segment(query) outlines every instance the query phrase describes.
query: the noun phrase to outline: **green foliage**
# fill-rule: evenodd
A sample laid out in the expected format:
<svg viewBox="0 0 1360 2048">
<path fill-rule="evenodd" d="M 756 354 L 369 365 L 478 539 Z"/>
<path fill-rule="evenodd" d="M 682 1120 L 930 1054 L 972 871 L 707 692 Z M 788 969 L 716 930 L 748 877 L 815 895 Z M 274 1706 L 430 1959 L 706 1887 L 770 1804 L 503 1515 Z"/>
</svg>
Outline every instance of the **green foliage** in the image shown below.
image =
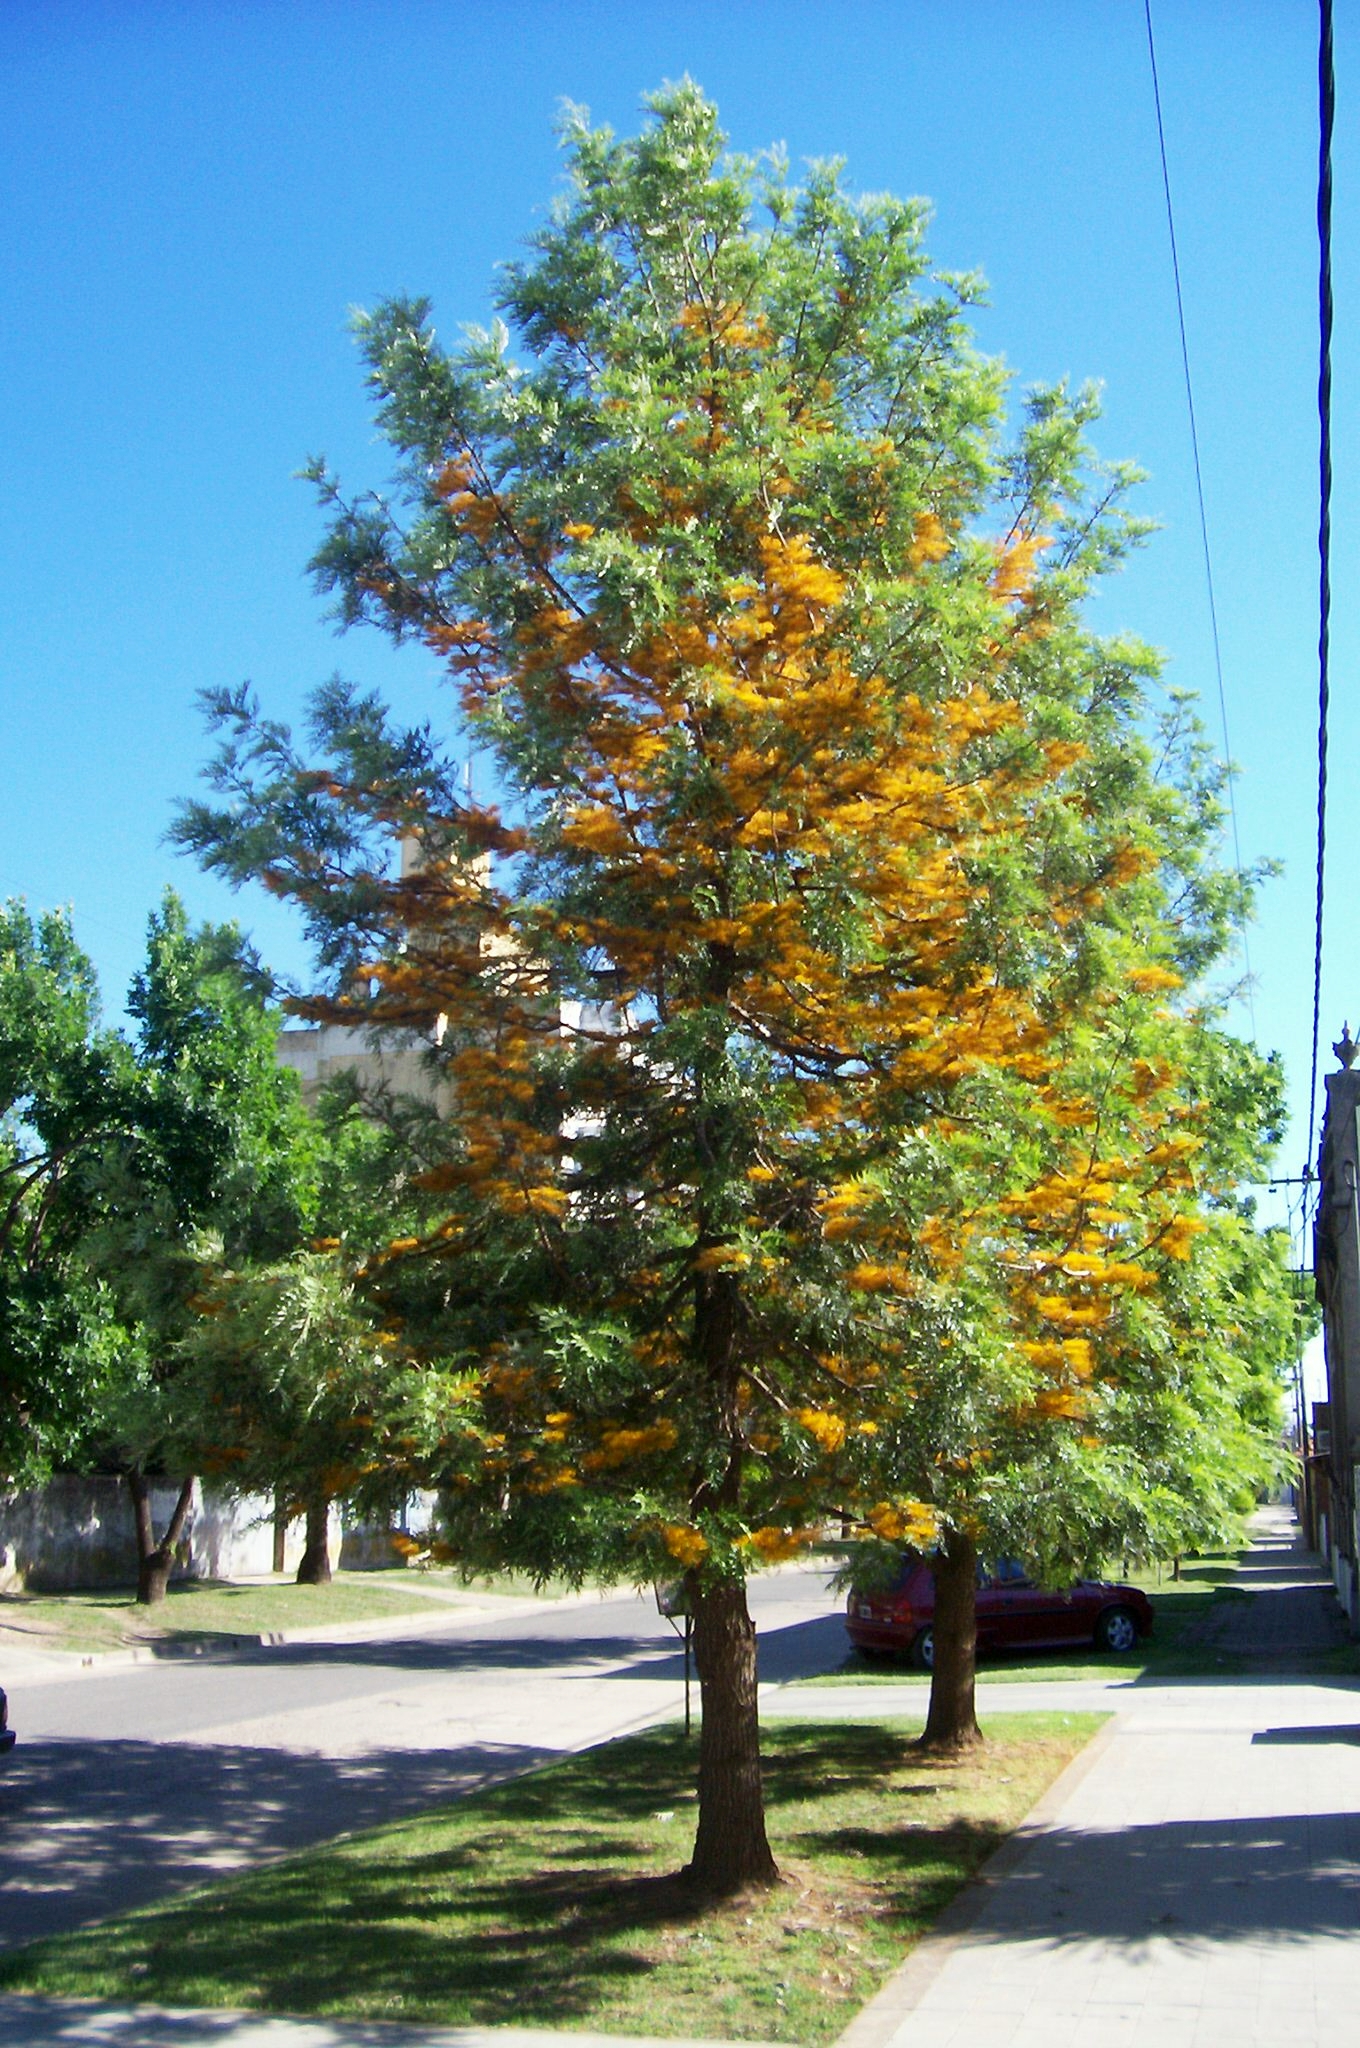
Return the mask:
<svg viewBox="0 0 1360 2048">
<path fill-rule="evenodd" d="M 0 1179 L 5 1207 L 0 1225 L 0 1334 L 5 1366 L 0 1404 L 0 1478 L 13 1485 L 37 1481 L 55 1460 L 95 1455 L 146 1463 L 193 1455 L 172 1425 L 165 1393 L 174 1347 L 190 1320 L 189 1303 L 215 1243 L 233 1257 L 273 1257 L 297 1244 L 316 1199 L 320 1147 L 291 1076 L 280 1071 L 273 1052 L 277 1023 L 264 978 L 233 927 L 191 930 L 179 900 L 170 892 L 149 924 L 147 957 L 129 996 L 136 1033 L 130 1040 L 100 1024 L 94 975 L 60 913 L 32 920 L 21 904 L 8 905 L 0 934 Z"/>
<path fill-rule="evenodd" d="M 1279 1122 L 1278 1076 L 1222 1030 L 1212 981 L 1253 888 L 1217 862 L 1222 778 L 1184 701 L 1160 702 L 1151 650 L 1089 631 L 1081 600 L 1143 534 L 1123 502 L 1135 472 L 1092 456 L 1093 393 L 1059 386 L 1029 393 L 1010 432 L 1004 374 L 975 351 L 965 321 L 978 281 L 931 275 L 920 204 L 855 198 L 827 165 L 794 188 L 779 160 L 726 159 L 714 109 L 687 83 L 656 96 L 645 132 L 625 141 L 569 116 L 567 190 L 500 289 L 501 324 L 443 348 L 424 301 L 392 300 L 357 323 L 378 419 L 400 465 L 393 491 L 349 501 L 321 462 L 312 468 L 331 525 L 312 566 L 339 614 L 447 659 L 472 739 L 493 754 L 509 801 L 472 804 L 431 733 L 397 730 L 376 700 L 336 681 L 317 697 L 306 750 L 241 693 L 215 697 L 217 802 L 186 807 L 180 838 L 233 881 L 257 876 L 302 908 L 327 982 L 314 1014 L 435 1038 L 458 1121 L 420 1136 L 409 1230 L 373 1252 L 359 1279 L 431 1377 L 399 1446 L 407 1467 L 441 1479 L 459 1546 L 544 1570 L 690 1571 L 710 1585 L 793 1549 L 834 1506 L 886 1541 L 969 1526 L 1055 1572 L 1124 1544 L 1153 1551 L 1218 1531 L 1273 1466 L 1284 1283 L 1276 1251 L 1236 1203 Z"/>
<path fill-rule="evenodd" d="M 294 1514 L 318 1499 L 359 1494 L 375 1472 L 374 1431 L 380 1417 L 390 1429 L 399 1396 L 400 1371 L 393 1334 L 378 1330 L 355 1301 L 352 1283 L 332 1255 L 300 1251 L 289 1262 L 216 1273 L 189 1305 L 194 1312 L 177 1354 L 176 1413 L 199 1447 L 204 1472 L 237 1493 L 271 1492 Z"/>
<path fill-rule="evenodd" d="M 94 973 L 62 913 L 48 913 L 35 922 L 19 902 L 9 902 L 0 914 L 0 1485 L 34 1483 L 56 1459 L 72 1452 L 88 1419 L 90 1396 L 106 1379 L 117 1350 L 117 1331 L 108 1292 L 81 1266 L 76 1252 L 90 1216 L 90 1188 L 100 1152 L 134 1134 L 145 1103 L 134 1066 L 121 1039 L 100 1025 Z"/>
</svg>

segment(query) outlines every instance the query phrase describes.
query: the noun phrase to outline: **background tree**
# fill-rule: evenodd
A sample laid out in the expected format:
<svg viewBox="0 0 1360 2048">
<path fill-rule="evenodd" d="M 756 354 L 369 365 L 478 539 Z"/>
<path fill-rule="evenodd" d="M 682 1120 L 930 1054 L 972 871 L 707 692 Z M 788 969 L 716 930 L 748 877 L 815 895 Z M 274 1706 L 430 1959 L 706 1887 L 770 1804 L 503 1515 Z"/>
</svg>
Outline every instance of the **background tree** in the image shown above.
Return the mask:
<svg viewBox="0 0 1360 2048">
<path fill-rule="evenodd" d="M 352 1282 L 332 1252 L 307 1251 L 289 1261 L 213 1275 L 192 1304 L 195 1314 L 184 1339 L 179 1404 L 193 1416 L 193 1437 L 203 1447 L 203 1469 L 231 1492 L 245 1496 L 273 1490 L 291 1513 L 305 1516 L 306 1540 L 296 1579 L 301 1585 L 329 1582 L 328 1522 L 336 1497 L 372 1493 L 384 1468 L 374 1454 L 379 1418 L 391 1436 L 401 1427 L 399 1341 L 395 1332 L 378 1328 L 355 1300 Z"/>
<path fill-rule="evenodd" d="M 910 1483 L 951 1380 L 970 1417 L 1022 1409 L 1071 1429 L 1057 1383 L 1035 1398 L 1048 1344 L 1076 1371 L 1095 1263 L 1112 1322 L 1157 1279 L 1147 1260 L 1119 1256 L 1129 1226 L 1097 1191 L 1090 1131 L 1083 1192 L 1068 1184 L 1101 1048 L 1127 1113 L 1111 1135 L 1138 1221 L 1167 1250 L 1194 1195 L 1163 1130 L 1185 1078 L 1168 1064 L 1143 1087 L 1112 1022 L 1120 1000 L 1168 987 L 1167 892 L 1148 894 L 1151 778 L 1138 747 L 1146 651 L 1097 642 L 1079 626 L 1079 600 L 1134 536 L 1117 502 L 1128 474 L 1096 470 L 1082 445 L 1090 397 L 1037 392 L 1011 445 L 1000 371 L 974 354 L 962 318 L 974 281 L 929 278 L 920 206 L 847 197 L 834 168 L 790 189 L 781 163 L 723 162 L 714 110 L 688 84 L 656 98 L 652 126 L 627 143 L 571 118 L 569 190 L 500 293 L 524 357 L 501 326 L 447 355 L 421 303 L 393 302 L 360 324 L 380 421 L 403 462 L 397 498 L 348 502 L 318 466 L 333 525 L 315 566 L 341 611 L 447 657 L 474 737 L 493 751 L 514 809 L 468 802 L 430 734 L 392 732 L 378 703 L 332 684 L 314 707 L 315 763 L 241 694 L 215 699 L 227 807 L 189 806 L 181 836 L 234 879 L 256 876 L 303 906 L 329 983 L 308 1013 L 436 1036 L 459 1106 L 450 1155 L 418 1175 L 443 1219 L 378 1251 L 362 1277 L 442 1376 L 422 1442 L 461 1546 L 545 1569 L 686 1573 L 704 1701 L 694 1880 L 719 1891 L 774 1877 L 761 1806 L 748 1568 L 798 1549 L 833 1502 L 887 1536 L 974 1540 L 967 1509 Z M 1185 860 L 1197 928 L 1208 929 L 1216 890 Z M 1005 1285 L 986 1276 L 988 1242 L 1025 1248 Z M 396 873 L 394 840 L 419 851 Z"/>
<path fill-rule="evenodd" d="M 1115 1557 L 1168 1557 L 1191 1547 L 1233 1541 L 1248 1507 L 1282 1471 L 1282 1372 L 1291 1351 L 1291 1293 L 1282 1244 L 1257 1233 L 1234 1188 L 1241 1179 L 1260 1179 L 1279 1108 L 1279 1074 L 1202 1018 L 1178 1018 L 1162 1004 L 1146 1019 L 1156 1058 L 1122 1059 L 1123 1077 L 1093 1066 L 1101 1076 L 1099 1131 L 1079 1121 L 1046 1178 L 1030 1172 L 1028 1187 L 956 1208 L 950 1217 L 955 1314 L 946 1344 L 914 1372 L 910 1399 L 883 1415 L 875 1447 L 884 1477 L 913 1503 L 929 1502 L 941 1527 L 928 1746 L 958 1749 L 978 1738 L 973 1696 L 977 1559 L 1023 1557 L 1038 1578 L 1061 1585 Z M 889 1569 L 899 1531 L 892 1490 L 874 1528 L 883 1559 L 868 1545 L 855 1570 Z M 1135 1013 L 1147 1001 L 1135 989 L 1118 1002 L 1120 1039 L 1143 1044 Z M 1152 1084 L 1174 1071 L 1175 1090 Z"/>
<path fill-rule="evenodd" d="M 1122 886 L 1081 904 L 1085 956 L 1097 962 L 1088 1000 L 1070 1006 L 1050 1049 L 1062 1092 L 1052 1119 L 1012 1118 L 1004 1101 L 956 1119 L 936 1242 L 964 1318 L 948 1352 L 915 1378 L 913 1401 L 880 1446 L 899 1483 L 937 1508 L 945 1534 L 936 1565 L 941 1588 L 928 1742 L 953 1748 L 976 1738 L 972 1674 L 976 1556 L 1020 1555 L 1050 1583 L 1097 1570 L 1110 1556 L 1160 1557 L 1238 1534 L 1243 1509 L 1281 1472 L 1281 1377 L 1291 1350 L 1289 1288 L 1279 1245 L 1256 1235 L 1238 1187 L 1264 1179 L 1282 1119 L 1279 1070 L 1224 1031 L 1212 980 L 1249 905 L 1252 882 L 1217 867 L 1222 778 L 1182 700 L 1133 731 L 1094 694 L 1084 712 L 1083 782 L 1120 819 Z M 1102 678 L 1101 649 L 1092 644 L 1084 662 L 1065 656 L 1067 675 Z M 1146 656 L 1124 649 L 1132 673 L 1155 674 Z M 1042 836 L 1029 857 L 1048 857 Z"/>
<path fill-rule="evenodd" d="M 172 1385 L 206 1257 L 273 1258 L 297 1245 L 316 1193 L 318 1142 L 291 1077 L 279 1070 L 274 1051 L 277 1024 L 263 976 L 233 927 L 191 930 L 179 900 L 170 892 L 150 922 L 147 959 L 130 992 L 133 1039 L 100 1025 L 94 975 L 60 913 L 33 921 L 21 905 L 9 904 L 0 931 L 0 1344 L 0 1473 L 10 1485 L 38 1482 L 55 1462 L 99 1460 L 123 1471 L 130 1487 L 139 1554 L 139 1599 L 160 1599 L 189 1509 L 196 1464 L 195 1449 L 175 1412 Z M 168 1527 L 158 1535 L 151 1523 L 151 1477 L 170 1476 L 179 1490 Z"/>
<path fill-rule="evenodd" d="M 220 1259 L 265 1261 L 293 1250 L 313 1221 L 319 1145 L 292 1075 L 279 1067 L 275 1052 L 278 1018 L 268 999 L 268 983 L 233 926 L 191 929 L 180 901 L 169 891 L 149 923 L 147 961 L 134 980 L 127 1007 L 137 1027 L 131 1054 L 145 1099 L 139 1131 L 100 1150 L 90 1173 L 98 1204 L 81 1246 L 82 1259 L 113 1300 L 125 1334 L 119 1372 L 87 1429 L 87 1442 L 124 1474 L 131 1494 L 139 1557 L 139 1602 L 162 1600 L 204 1455 L 193 1406 L 181 1385 L 184 1340 L 195 1321 L 205 1278 Z M 151 1519 L 151 1480 L 157 1476 L 173 1480 L 178 1493 L 168 1524 L 158 1535 Z"/>
<path fill-rule="evenodd" d="M 106 1146 L 137 1131 L 145 1108 L 144 1094 L 125 1044 L 100 1022 L 95 973 L 60 911 L 33 919 L 22 903 L 10 901 L 0 915 L 0 1486 L 36 1485 L 79 1441 L 92 1401 L 115 1361 L 117 1334 L 110 1296 L 79 1260 L 79 1247 L 96 1211 L 90 1175 L 95 1156 Z"/>
</svg>

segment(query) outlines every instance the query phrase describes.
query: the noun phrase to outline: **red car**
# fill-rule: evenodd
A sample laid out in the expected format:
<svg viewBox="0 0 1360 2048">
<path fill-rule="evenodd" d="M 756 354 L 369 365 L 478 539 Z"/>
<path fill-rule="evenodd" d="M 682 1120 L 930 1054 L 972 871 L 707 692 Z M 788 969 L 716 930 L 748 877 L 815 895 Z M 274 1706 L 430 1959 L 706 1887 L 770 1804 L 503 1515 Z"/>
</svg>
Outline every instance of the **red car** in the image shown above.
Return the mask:
<svg viewBox="0 0 1360 2048">
<path fill-rule="evenodd" d="M 1018 1562 L 1004 1559 L 989 1569 L 979 1569 L 977 1600 L 977 1641 L 979 1651 L 1019 1648 L 1055 1648 L 1074 1643 L 1093 1643 L 1102 1650 L 1127 1653 L 1151 1630 L 1154 1612 L 1146 1595 L 1138 1587 L 1086 1580 L 1057 1593 L 1035 1585 Z M 929 1562 L 919 1558 L 905 1558 L 899 1578 L 886 1590 L 850 1592 L 845 1623 L 852 1645 L 869 1656 L 906 1652 L 919 1667 L 929 1669 L 933 1662 L 934 1580 Z"/>
</svg>

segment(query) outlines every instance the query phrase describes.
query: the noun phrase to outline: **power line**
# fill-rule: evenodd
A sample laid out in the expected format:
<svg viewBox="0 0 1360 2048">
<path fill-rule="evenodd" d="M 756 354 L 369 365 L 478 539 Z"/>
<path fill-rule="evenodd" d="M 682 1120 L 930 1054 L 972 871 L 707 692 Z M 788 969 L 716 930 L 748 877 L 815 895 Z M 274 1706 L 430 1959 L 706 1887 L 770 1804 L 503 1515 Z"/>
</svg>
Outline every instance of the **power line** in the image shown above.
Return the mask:
<svg viewBox="0 0 1360 2048">
<path fill-rule="evenodd" d="M 1144 0 L 1147 36 L 1167 218 L 1204 565 L 1222 735 L 1235 875 L 1241 888 L 1243 875 L 1237 815 L 1231 768 L 1231 748 L 1212 563 L 1183 298 L 1150 0 Z M 1249 944 L 1244 922 L 1240 934 L 1245 977 L 1247 1005 L 1253 1039 L 1257 1035 Z"/>
<path fill-rule="evenodd" d="M 1331 431 L 1331 347 L 1333 312 L 1331 268 L 1331 148 L 1335 101 L 1331 0 L 1320 0 L 1319 71 L 1319 164 L 1317 210 L 1319 249 L 1319 295 L 1320 347 L 1318 392 L 1320 509 L 1319 516 L 1319 712 L 1315 942 L 1307 1168 L 1311 1168 L 1315 1140 L 1319 1069 L 1326 828 L 1327 752 L 1329 693 Z"/>
</svg>

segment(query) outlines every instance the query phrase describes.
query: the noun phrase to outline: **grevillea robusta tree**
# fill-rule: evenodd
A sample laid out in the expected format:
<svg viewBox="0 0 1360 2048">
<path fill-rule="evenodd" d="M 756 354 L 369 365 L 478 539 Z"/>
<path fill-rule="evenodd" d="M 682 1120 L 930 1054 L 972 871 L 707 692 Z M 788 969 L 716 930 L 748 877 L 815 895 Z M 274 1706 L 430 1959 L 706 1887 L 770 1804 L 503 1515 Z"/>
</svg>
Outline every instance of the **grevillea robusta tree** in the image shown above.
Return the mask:
<svg viewBox="0 0 1360 2048">
<path fill-rule="evenodd" d="M 314 564 L 341 617 L 437 652 L 456 687 L 463 738 L 395 731 L 379 703 L 336 683 L 319 696 L 307 749 L 238 694 L 217 698 L 219 802 L 188 806 L 180 833 L 212 865 L 300 903 L 324 970 L 311 1015 L 425 1034 L 454 1104 L 443 1155 L 420 1169 L 430 1226 L 375 1250 L 360 1277 L 442 1393 L 405 1424 L 400 1453 L 442 1484 L 451 1533 L 464 1556 L 685 1579 L 704 1701 L 694 1882 L 721 1891 L 774 1877 L 763 1821 L 748 1570 L 798 1551 L 832 1508 L 886 1542 L 931 1541 L 965 1565 L 986 1525 L 987 1499 L 940 1476 L 1014 1464 L 1050 1437 L 1089 1469 L 1099 1447 L 1103 1335 L 1136 1345 L 1139 1309 L 1193 1238 L 1195 1142 L 1178 1058 L 1149 1056 L 1179 984 L 1213 955 L 1231 913 L 1189 791 L 1159 783 L 1142 729 L 1151 657 L 1088 631 L 1079 605 L 1136 533 L 1118 503 L 1128 475 L 1099 469 L 1083 444 L 1092 401 L 1059 389 L 1032 394 L 1011 433 L 1002 372 L 973 351 L 964 317 L 974 282 L 930 275 L 919 204 L 853 198 L 830 167 L 794 188 L 779 161 L 725 160 L 714 109 L 688 84 L 656 96 L 645 132 L 624 142 L 571 117 L 565 194 L 499 289 L 505 324 L 443 349 L 423 303 L 387 303 L 358 326 L 380 425 L 401 460 L 394 492 L 351 500 L 316 466 L 331 526 Z M 493 756 L 501 800 L 472 801 L 454 763 L 468 741 Z"/>
</svg>

